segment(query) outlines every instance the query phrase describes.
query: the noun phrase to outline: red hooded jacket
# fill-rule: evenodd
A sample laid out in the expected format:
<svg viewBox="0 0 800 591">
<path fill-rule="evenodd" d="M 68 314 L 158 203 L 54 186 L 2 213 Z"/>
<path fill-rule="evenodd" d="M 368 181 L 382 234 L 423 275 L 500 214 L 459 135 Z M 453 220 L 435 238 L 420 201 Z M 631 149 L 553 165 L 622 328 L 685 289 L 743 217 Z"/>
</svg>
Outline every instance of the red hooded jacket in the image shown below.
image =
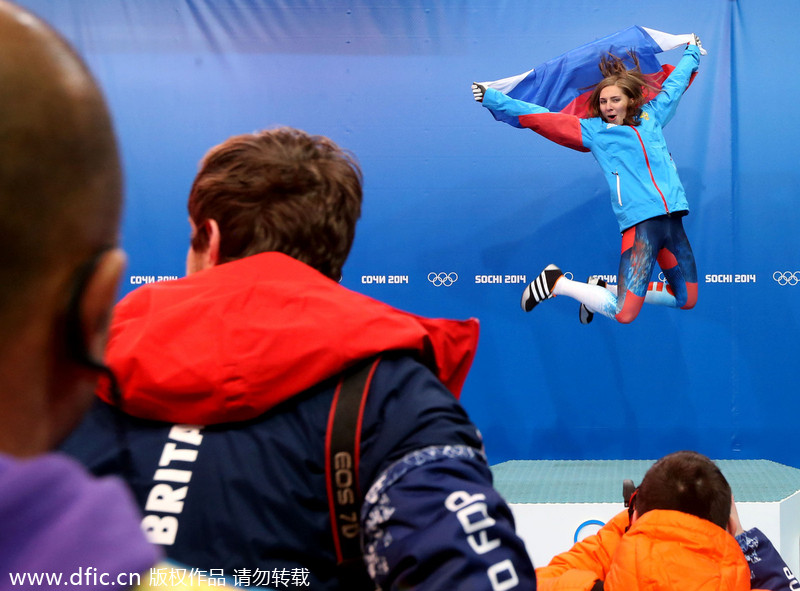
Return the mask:
<svg viewBox="0 0 800 591">
<path fill-rule="evenodd" d="M 223 264 L 178 280 L 146 285 L 130 293 L 115 307 L 105 361 L 111 367 L 124 394 L 124 408 L 127 413 L 145 419 L 206 425 L 247 420 L 339 373 L 354 363 L 385 351 L 411 351 L 434 372 L 455 396 L 459 395 L 478 345 L 478 322 L 429 319 L 404 312 L 347 289 L 297 260 L 271 251 Z M 113 404 L 106 384 L 97 391 L 101 399 Z"/>
</svg>

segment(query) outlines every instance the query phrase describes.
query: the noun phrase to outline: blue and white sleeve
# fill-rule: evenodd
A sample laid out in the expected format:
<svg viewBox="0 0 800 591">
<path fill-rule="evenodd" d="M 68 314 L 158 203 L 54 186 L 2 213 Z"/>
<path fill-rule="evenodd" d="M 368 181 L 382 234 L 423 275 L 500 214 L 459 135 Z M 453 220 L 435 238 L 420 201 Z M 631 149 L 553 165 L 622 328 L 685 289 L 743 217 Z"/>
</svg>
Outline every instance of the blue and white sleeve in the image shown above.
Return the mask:
<svg viewBox="0 0 800 591">
<path fill-rule="evenodd" d="M 735 536 L 748 562 L 751 574 L 751 589 L 764 589 L 772 591 L 792 591 L 800 588 L 800 584 L 771 542 L 759 529 L 753 528 Z"/>
<path fill-rule="evenodd" d="M 453 445 L 449 446 L 433 446 L 410 453 L 384 471 L 368 492 L 362 510 L 365 561 L 372 580 L 383 590 L 414 589 L 420 591 L 448 591 L 459 589 L 503 591 L 536 589 L 535 572 L 522 540 L 516 533 L 510 508 L 493 487 L 489 467 L 481 452 L 470 446 Z"/>
</svg>

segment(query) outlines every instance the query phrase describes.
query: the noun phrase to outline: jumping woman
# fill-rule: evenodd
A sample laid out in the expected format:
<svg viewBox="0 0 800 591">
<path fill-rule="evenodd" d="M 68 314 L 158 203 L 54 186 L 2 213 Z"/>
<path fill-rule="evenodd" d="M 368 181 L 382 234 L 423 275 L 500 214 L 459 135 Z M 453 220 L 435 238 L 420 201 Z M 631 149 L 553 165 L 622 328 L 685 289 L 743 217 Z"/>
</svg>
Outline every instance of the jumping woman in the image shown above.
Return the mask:
<svg viewBox="0 0 800 591">
<path fill-rule="evenodd" d="M 473 96 L 488 109 L 517 118 L 521 126 L 529 128 L 563 145 L 592 153 L 603 171 L 610 189 L 611 204 L 618 221 L 622 240 L 617 286 L 609 285 L 599 277 L 592 277 L 585 283 L 568 279 L 556 265 L 550 264 L 526 287 L 520 304 L 527 313 L 545 299 L 561 294 L 580 301 L 579 315 L 581 323 L 588 324 L 596 312 L 625 324 L 635 320 L 644 303 L 691 309 L 696 304 L 698 288 L 695 260 L 681 220 L 689 212 L 686 195 L 664 138 L 663 127 L 672 119 L 680 100 L 699 64 L 700 42 L 694 35 L 681 60 L 652 99 L 647 101 L 649 84 L 640 70 L 635 54 L 631 53 L 633 67 L 629 68 L 621 58 L 611 55 L 602 59 L 599 65 L 603 78 L 590 95 L 588 119 L 549 111 L 544 107 L 511 98 L 495 89 L 473 82 Z M 664 272 L 668 284 L 650 281 L 656 262 Z M 532 116 L 549 113 L 547 118 Z"/>
</svg>

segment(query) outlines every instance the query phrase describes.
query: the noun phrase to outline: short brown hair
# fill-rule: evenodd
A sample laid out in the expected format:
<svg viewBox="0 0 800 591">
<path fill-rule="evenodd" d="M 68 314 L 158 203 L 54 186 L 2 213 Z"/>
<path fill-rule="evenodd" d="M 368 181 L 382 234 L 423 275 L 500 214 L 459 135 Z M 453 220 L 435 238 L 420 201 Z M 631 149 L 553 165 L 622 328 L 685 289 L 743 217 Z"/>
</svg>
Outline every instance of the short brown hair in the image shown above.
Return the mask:
<svg viewBox="0 0 800 591">
<path fill-rule="evenodd" d="M 675 510 L 691 514 L 710 521 L 725 529 L 729 520 L 731 509 L 731 488 L 721 471 L 707 456 L 691 451 L 680 451 L 665 456 L 652 465 L 644 477 L 635 498 L 635 507 L 639 515 L 655 509 Z"/>
<path fill-rule="evenodd" d="M 221 238 L 218 264 L 264 252 L 279 251 L 313 267 L 330 278 L 338 280 L 354 239 L 356 223 L 361 214 L 362 174 L 355 157 L 326 137 L 310 135 L 297 129 L 283 127 L 232 137 L 210 150 L 203 159 L 188 200 L 189 214 L 197 230 L 191 241 L 195 250 L 203 250 L 209 241 L 203 225 L 212 218 L 219 225 Z"/>
</svg>

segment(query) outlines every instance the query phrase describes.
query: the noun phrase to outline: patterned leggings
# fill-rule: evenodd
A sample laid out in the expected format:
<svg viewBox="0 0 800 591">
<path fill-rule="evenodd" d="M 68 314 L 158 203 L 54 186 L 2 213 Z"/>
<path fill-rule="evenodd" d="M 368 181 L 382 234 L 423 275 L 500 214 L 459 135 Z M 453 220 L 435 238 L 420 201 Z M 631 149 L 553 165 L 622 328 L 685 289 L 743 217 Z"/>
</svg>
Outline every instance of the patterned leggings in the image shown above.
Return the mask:
<svg viewBox="0 0 800 591">
<path fill-rule="evenodd" d="M 663 215 L 646 220 L 630 228 L 623 233 L 618 279 L 615 318 L 622 323 L 630 323 L 636 318 L 645 302 L 687 309 L 694 307 L 698 295 L 697 272 L 693 253 L 682 224 L 682 218 Z M 663 283 L 650 281 L 656 262 L 663 271 L 668 284 L 665 294 Z"/>
</svg>

